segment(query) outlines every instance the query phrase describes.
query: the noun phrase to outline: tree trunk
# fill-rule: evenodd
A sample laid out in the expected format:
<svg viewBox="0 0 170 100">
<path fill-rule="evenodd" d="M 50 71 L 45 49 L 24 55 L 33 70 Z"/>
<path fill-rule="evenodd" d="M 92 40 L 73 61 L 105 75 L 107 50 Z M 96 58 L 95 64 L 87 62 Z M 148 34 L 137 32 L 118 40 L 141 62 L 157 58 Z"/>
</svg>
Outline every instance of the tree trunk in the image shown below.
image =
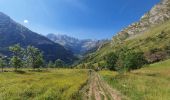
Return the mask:
<svg viewBox="0 0 170 100">
<path fill-rule="evenodd" d="M 15 67 L 15 71 L 17 71 L 17 67 Z"/>
<path fill-rule="evenodd" d="M 2 73 L 3 71 L 3 66 L 1 69 Z"/>
</svg>

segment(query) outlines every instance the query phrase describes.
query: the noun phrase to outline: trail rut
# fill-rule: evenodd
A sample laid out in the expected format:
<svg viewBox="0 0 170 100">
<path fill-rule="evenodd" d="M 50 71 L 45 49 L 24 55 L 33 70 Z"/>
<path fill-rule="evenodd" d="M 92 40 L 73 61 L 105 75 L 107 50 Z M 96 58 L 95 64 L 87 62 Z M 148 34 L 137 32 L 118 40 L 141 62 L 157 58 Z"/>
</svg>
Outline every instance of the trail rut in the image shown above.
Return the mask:
<svg viewBox="0 0 170 100">
<path fill-rule="evenodd" d="M 99 74 L 93 71 L 90 74 L 89 81 L 87 85 L 84 90 L 85 92 L 83 98 L 85 100 L 121 100 L 121 96 L 119 92 L 111 88 L 107 83 L 102 80 Z"/>
</svg>

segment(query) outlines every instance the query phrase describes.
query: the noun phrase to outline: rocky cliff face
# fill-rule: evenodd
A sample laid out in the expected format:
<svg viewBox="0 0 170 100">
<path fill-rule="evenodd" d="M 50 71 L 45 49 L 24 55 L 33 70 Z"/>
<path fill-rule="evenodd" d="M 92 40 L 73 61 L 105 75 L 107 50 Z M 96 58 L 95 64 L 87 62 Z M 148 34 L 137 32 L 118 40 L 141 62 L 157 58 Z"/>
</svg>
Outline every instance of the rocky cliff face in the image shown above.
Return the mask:
<svg viewBox="0 0 170 100">
<path fill-rule="evenodd" d="M 139 21 L 139 22 L 134 23 L 130 25 L 126 28 L 124 29 L 120 32 L 119 32 L 117 36 L 113 37 L 113 41 L 115 42 L 127 39 L 128 37 L 132 37 L 136 35 L 140 34 L 148 30 L 149 28 L 164 22 L 168 20 L 169 18 L 170 20 L 170 0 L 161 0 L 161 2 L 153 7 L 149 12 L 142 16 L 140 20 Z"/>
<path fill-rule="evenodd" d="M 52 34 L 48 34 L 46 37 L 55 42 L 56 43 L 57 43 L 63 46 L 74 53 L 74 54 L 79 55 L 80 53 L 80 55 L 85 53 L 91 50 L 95 50 L 94 51 L 98 49 L 100 46 L 101 45 L 105 42 L 109 40 L 93 40 L 89 39 L 83 40 L 76 39 L 76 38 L 65 35 L 61 35 L 57 34 L 59 35 Z"/>
</svg>

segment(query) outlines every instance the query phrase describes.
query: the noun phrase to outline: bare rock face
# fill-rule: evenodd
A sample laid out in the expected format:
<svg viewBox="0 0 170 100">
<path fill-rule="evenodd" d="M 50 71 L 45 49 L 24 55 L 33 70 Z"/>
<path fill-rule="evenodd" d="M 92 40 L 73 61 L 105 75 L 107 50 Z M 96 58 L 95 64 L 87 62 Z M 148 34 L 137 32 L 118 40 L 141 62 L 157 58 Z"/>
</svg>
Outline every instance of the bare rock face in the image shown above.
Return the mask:
<svg viewBox="0 0 170 100">
<path fill-rule="evenodd" d="M 54 41 L 54 42 L 59 44 L 63 46 L 74 53 L 74 54 L 79 55 L 81 55 L 88 52 L 92 50 L 95 50 L 101 46 L 99 45 L 101 45 L 109 40 L 94 40 L 88 39 L 82 40 L 72 37 L 66 35 L 54 34 L 51 33 L 46 36 L 46 37 L 51 40 Z"/>
<path fill-rule="evenodd" d="M 163 0 L 161 3 L 153 7 L 149 13 L 144 16 L 147 16 L 143 18 L 148 18 L 149 20 L 149 22 L 151 25 L 158 24 L 165 21 L 170 18 L 170 0 Z"/>
<path fill-rule="evenodd" d="M 124 29 L 120 32 L 119 32 L 117 36 L 113 37 L 113 41 L 115 42 L 127 39 L 127 38 L 132 37 L 139 34 L 143 33 L 149 29 L 151 27 L 164 22 L 170 19 L 170 0 L 161 0 L 161 2 L 153 7 L 149 12 L 142 16 L 140 20 L 139 21 L 139 22 L 134 23 L 130 25 L 126 28 Z"/>
</svg>

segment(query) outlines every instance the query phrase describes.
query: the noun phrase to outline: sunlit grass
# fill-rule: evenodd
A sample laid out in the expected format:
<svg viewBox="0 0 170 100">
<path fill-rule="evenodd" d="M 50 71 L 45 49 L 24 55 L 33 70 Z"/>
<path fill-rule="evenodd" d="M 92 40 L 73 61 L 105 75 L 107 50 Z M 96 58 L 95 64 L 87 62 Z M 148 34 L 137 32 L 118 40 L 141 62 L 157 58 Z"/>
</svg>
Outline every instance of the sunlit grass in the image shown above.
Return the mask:
<svg viewBox="0 0 170 100">
<path fill-rule="evenodd" d="M 165 61 L 147 66 L 146 67 L 139 70 L 134 71 L 130 73 L 127 73 L 123 75 L 115 74 L 115 72 L 105 71 L 100 72 L 100 73 L 107 82 L 114 88 L 118 90 L 123 94 L 128 97 L 132 100 L 168 100 L 170 97 L 170 60 Z"/>
<path fill-rule="evenodd" d="M 88 76 L 88 71 L 86 70 L 80 70 L 62 69 L 52 69 L 47 71 L 41 72 L 27 72 L 23 74 L 16 73 L 14 72 L 10 72 L 0 73 L 0 100 L 29 100 L 54 100 L 76 100 L 80 98 L 79 89 L 86 83 Z"/>
</svg>

